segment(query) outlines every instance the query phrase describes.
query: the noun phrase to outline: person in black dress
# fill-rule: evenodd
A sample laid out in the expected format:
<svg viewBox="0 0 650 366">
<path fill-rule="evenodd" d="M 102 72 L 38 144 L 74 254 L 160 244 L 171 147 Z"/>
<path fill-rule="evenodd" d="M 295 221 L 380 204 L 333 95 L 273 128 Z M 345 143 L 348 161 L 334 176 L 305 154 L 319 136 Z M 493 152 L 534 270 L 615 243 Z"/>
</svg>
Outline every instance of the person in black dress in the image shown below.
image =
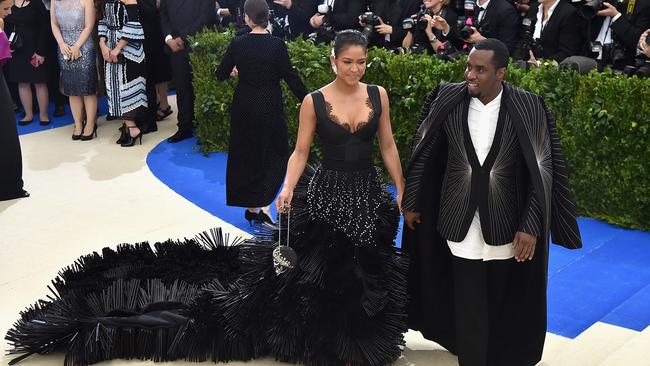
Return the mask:
<svg viewBox="0 0 650 366">
<path fill-rule="evenodd" d="M 231 122 L 226 184 L 227 204 L 232 206 L 247 207 L 245 217 L 250 222 L 255 219 L 272 222 L 267 206 L 272 203 L 282 183 L 289 153 L 287 124 L 283 112 L 283 98 L 280 80 L 284 79 L 298 100 L 302 100 L 307 91 L 298 74 L 291 64 L 286 46 L 283 40 L 270 35 L 266 30 L 269 11 L 268 4 L 263 0 L 247 0 L 245 6 L 246 20 L 252 31 L 237 37 L 231 42 L 217 71 L 217 78 L 224 81 L 233 73 L 238 73 L 238 84 L 234 93 L 231 108 Z"/>
<path fill-rule="evenodd" d="M 11 58 L 11 54 L 9 50 L 9 42 L 6 34 L 4 31 L 4 18 L 11 13 L 13 0 L 0 0 L 0 157 L 0 197 L 0 201 L 30 196 L 23 188 L 22 173 L 22 161 L 20 144 L 17 132 L 11 96 L 7 87 L 2 70 L 4 63 Z"/>
<path fill-rule="evenodd" d="M 160 0 L 138 0 L 138 6 L 140 14 L 140 21 L 143 27 L 145 34 L 145 38 L 144 43 L 146 55 L 147 82 L 155 87 L 155 97 L 149 99 L 155 110 L 157 121 L 163 120 L 173 113 L 168 101 L 168 82 L 171 81 L 171 67 L 169 56 L 164 52 L 165 46 L 164 37 L 161 26 L 159 9 L 160 5 Z"/>
<path fill-rule="evenodd" d="M 33 101 L 31 85 L 34 85 L 38 102 L 41 125 L 46 125 L 50 123 L 48 112 L 49 95 L 47 84 L 50 74 L 48 69 L 51 62 L 46 56 L 50 47 L 48 43 L 51 39 L 49 20 L 49 14 L 41 0 L 19 0 L 14 3 L 11 15 L 6 18 L 8 36 L 14 33 L 18 40 L 13 45 L 14 50 L 11 59 L 7 64 L 8 69 L 9 81 L 18 85 L 20 99 L 26 115 L 19 122 L 22 126 L 33 122 Z"/>
</svg>

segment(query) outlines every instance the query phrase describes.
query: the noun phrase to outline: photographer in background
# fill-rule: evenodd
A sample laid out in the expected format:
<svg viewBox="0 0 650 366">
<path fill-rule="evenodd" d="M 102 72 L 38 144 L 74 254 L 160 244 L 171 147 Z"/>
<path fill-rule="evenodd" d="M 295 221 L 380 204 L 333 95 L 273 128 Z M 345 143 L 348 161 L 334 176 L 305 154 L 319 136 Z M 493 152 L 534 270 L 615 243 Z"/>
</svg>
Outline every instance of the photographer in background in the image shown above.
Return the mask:
<svg viewBox="0 0 650 366">
<path fill-rule="evenodd" d="M 273 0 L 273 3 L 277 6 L 283 7 L 287 11 L 287 16 L 289 32 L 289 38 L 294 39 L 300 36 L 305 37 L 314 31 L 310 24 L 310 19 L 313 14 L 317 12 L 317 8 L 320 3 L 320 0 Z"/>
<path fill-rule="evenodd" d="M 634 60 L 638 41 L 644 30 L 650 27 L 650 0 L 611 0 L 611 3 L 600 0 L 592 0 L 586 2 L 578 11 L 589 23 L 587 28 L 590 42 L 586 51 L 585 56 L 593 57 L 605 64 L 610 64 L 618 68 L 634 64 Z"/>
<path fill-rule="evenodd" d="M 527 16 L 534 25 L 533 39 L 536 44 L 536 49 L 530 49 L 528 53 L 530 63 L 536 63 L 537 59 L 552 59 L 559 63 L 567 57 L 579 54 L 583 41 L 581 33 L 583 21 L 577 14 L 577 9 L 566 2 L 561 0 L 539 0 L 538 3 L 533 4 L 530 8 Z"/>
<path fill-rule="evenodd" d="M 362 33 L 367 36 L 370 46 L 382 47 L 389 49 L 395 49 L 402 46 L 402 42 L 408 31 L 402 28 L 402 20 L 417 12 L 421 0 L 372 0 L 369 5 L 369 9 L 372 14 L 377 16 L 377 19 L 372 19 L 372 15 L 367 12 L 359 16 L 359 23 L 363 30 Z M 375 20 L 367 24 L 367 20 Z"/>
<path fill-rule="evenodd" d="M 518 44 L 521 19 L 514 4 L 508 0 L 478 0 L 476 4 L 474 12 L 475 16 L 475 21 L 472 26 L 468 26 L 459 31 L 461 35 L 468 43 L 473 44 L 481 40 L 488 38 L 495 38 L 505 43 L 508 48 L 511 55 Z M 465 9 L 469 8 L 466 0 Z"/>
<path fill-rule="evenodd" d="M 459 37 L 457 29 L 457 21 L 458 17 L 454 10 L 448 7 L 449 0 L 423 0 L 421 9 L 418 13 L 409 17 L 414 20 L 408 33 L 404 39 L 402 45 L 405 49 L 410 49 L 417 53 L 421 49 L 426 51 L 430 54 L 435 54 L 445 41 L 449 41 L 456 49 L 462 49 L 464 41 Z"/>
<path fill-rule="evenodd" d="M 319 11 L 311 17 L 309 23 L 314 30 L 317 30 L 323 26 L 326 15 L 329 19 L 334 31 L 337 31 L 347 29 L 359 29 L 358 19 L 359 15 L 365 12 L 365 1 L 359 0 L 324 0 L 322 5 L 327 5 L 327 14 Z"/>
</svg>

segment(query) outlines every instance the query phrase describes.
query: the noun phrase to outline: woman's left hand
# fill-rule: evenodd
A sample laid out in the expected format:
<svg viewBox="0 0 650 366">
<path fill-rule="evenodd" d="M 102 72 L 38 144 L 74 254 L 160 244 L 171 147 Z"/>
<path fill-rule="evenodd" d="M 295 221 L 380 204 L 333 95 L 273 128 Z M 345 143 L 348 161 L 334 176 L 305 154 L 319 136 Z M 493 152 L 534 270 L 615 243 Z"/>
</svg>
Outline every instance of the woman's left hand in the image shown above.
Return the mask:
<svg viewBox="0 0 650 366">
<path fill-rule="evenodd" d="M 121 49 L 116 47 L 112 50 L 111 50 L 109 55 L 112 63 L 119 63 L 118 58 L 121 52 Z"/>
<path fill-rule="evenodd" d="M 234 66 L 230 74 L 233 77 L 237 77 L 238 75 L 238 70 L 236 66 Z"/>
<path fill-rule="evenodd" d="M 79 59 L 81 56 L 80 50 L 77 46 L 73 45 L 74 46 L 70 46 L 70 54 L 69 56 L 72 61 Z"/>
<path fill-rule="evenodd" d="M 41 66 L 45 61 L 45 57 L 42 56 L 35 53 L 34 53 L 32 57 L 34 58 L 36 63 L 36 67 Z"/>
</svg>

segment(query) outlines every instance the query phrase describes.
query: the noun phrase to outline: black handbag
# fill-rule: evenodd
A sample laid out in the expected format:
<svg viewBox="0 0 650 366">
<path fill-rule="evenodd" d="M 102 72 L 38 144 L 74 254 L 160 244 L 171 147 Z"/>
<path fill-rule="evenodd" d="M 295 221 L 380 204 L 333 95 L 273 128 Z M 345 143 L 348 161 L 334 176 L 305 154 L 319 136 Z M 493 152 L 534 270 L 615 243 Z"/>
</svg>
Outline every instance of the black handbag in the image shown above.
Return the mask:
<svg viewBox="0 0 650 366">
<path fill-rule="evenodd" d="M 21 48 L 23 44 L 22 38 L 19 34 L 19 33 L 14 30 L 14 31 L 10 33 L 8 38 L 10 49 L 10 50 L 15 51 Z"/>
<path fill-rule="evenodd" d="M 298 261 L 297 255 L 293 248 L 289 247 L 290 229 L 290 209 L 287 215 L 286 242 L 285 246 L 282 243 L 282 213 L 278 212 L 278 245 L 273 251 L 272 255 L 273 257 L 273 263 L 277 276 L 295 267 Z"/>
</svg>

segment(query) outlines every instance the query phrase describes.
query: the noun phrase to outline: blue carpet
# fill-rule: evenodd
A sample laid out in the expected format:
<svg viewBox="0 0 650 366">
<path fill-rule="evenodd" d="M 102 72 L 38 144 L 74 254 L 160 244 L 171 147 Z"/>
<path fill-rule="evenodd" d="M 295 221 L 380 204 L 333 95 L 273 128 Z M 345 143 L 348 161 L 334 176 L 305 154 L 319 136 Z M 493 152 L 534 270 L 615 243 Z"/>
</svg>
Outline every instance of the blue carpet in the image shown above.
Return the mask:
<svg viewBox="0 0 650 366">
<path fill-rule="evenodd" d="M 51 119 L 51 123 L 46 126 L 41 126 L 39 123 L 39 115 L 35 113 L 33 121 L 31 124 L 23 126 L 17 125 L 19 135 L 23 135 L 60 127 L 72 124 L 74 122 L 69 105 L 65 105 L 66 114 L 61 117 L 53 117 L 54 109 L 54 103 L 49 103 L 49 115 Z M 106 97 L 102 97 L 100 96 L 98 100 L 99 116 L 108 114 L 108 106 Z M 21 118 L 20 114 L 16 113 L 15 116 L 18 122 Z"/>
<path fill-rule="evenodd" d="M 571 251 L 552 244 L 550 253 L 548 297 L 548 331 L 567 337 L 574 338 L 593 324 L 599 321 L 640 331 L 650 325 L 650 240 L 650 233 L 623 229 L 589 218 L 579 218 L 579 224 L 584 242 L 584 249 Z M 147 163 L 154 175 L 173 190 L 197 206 L 245 231 L 252 232 L 248 222 L 243 219 L 243 208 L 225 206 L 225 174 L 227 153 L 213 153 L 207 158 L 197 151 L 195 139 L 189 139 L 177 144 L 161 143 L 148 156 Z"/>
</svg>

